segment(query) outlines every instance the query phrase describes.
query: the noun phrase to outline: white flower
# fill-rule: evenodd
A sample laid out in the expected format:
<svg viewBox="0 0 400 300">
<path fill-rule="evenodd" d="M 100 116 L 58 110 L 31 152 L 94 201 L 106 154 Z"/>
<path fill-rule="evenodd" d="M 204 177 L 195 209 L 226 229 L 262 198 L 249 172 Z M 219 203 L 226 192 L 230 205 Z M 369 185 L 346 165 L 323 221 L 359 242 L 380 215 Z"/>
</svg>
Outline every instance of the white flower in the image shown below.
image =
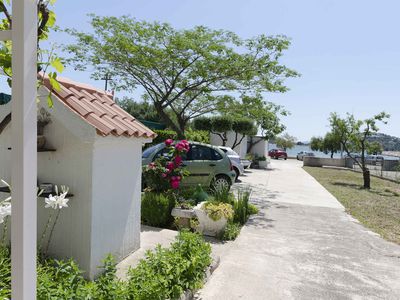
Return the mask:
<svg viewBox="0 0 400 300">
<path fill-rule="evenodd" d="M 7 204 L 0 205 L 0 224 L 4 222 L 5 217 L 10 216 L 11 216 L 11 203 L 5 203 Z"/>
<path fill-rule="evenodd" d="M 54 196 L 50 194 L 48 198 L 45 198 L 45 202 L 46 202 L 45 208 L 61 209 L 64 207 L 68 207 L 67 202 L 68 204 L 69 199 L 65 198 L 67 194 L 67 192 L 64 193 L 60 195 L 54 195 Z"/>
</svg>

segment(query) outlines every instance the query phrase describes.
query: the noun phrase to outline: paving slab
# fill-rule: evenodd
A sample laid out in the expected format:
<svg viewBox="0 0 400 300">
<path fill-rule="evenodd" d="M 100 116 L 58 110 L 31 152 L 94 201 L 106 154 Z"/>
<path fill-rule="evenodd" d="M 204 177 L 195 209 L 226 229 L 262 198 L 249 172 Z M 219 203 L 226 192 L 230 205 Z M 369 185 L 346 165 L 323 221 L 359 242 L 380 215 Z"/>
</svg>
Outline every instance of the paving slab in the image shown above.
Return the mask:
<svg viewBox="0 0 400 300">
<path fill-rule="evenodd" d="M 261 208 L 259 214 L 252 217 L 242 230 L 240 235 L 221 256 L 221 264 L 196 298 L 205 300 L 212 299 L 345 299 L 400 299 L 400 246 L 384 240 L 361 225 L 353 218 L 344 212 L 342 205 L 308 174 L 301 167 L 301 163 L 291 160 L 285 161 L 273 161 L 271 170 L 251 170 L 235 188 L 250 186 L 253 190 L 252 201 Z"/>
</svg>

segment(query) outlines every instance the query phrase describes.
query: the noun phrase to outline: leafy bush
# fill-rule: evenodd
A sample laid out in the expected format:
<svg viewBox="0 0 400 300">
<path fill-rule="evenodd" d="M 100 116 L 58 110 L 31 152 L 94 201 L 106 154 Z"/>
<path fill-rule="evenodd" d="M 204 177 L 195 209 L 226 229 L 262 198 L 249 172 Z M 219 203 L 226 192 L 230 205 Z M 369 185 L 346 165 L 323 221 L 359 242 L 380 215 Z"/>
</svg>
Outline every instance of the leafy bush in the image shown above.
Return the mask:
<svg viewBox="0 0 400 300">
<path fill-rule="evenodd" d="M 174 195 L 167 193 L 145 192 L 142 197 L 141 208 L 141 218 L 143 223 L 150 226 L 161 227 L 168 227 L 172 224 L 173 220 L 171 213 L 176 204 L 176 200 Z"/>
<path fill-rule="evenodd" d="M 257 157 L 257 161 L 266 161 L 267 160 L 265 156 L 259 156 L 261 157 Z"/>
<path fill-rule="evenodd" d="M 189 128 L 185 131 L 185 136 L 187 140 L 192 141 L 209 144 L 210 142 L 210 135 L 208 131 L 200 130 L 193 130 Z"/>
<path fill-rule="evenodd" d="M 169 130 L 153 130 L 157 135 L 157 137 L 153 139 L 152 143 L 147 144 L 146 143 L 145 148 L 162 143 L 166 140 L 169 139 L 175 140 L 177 138 L 177 134 L 175 131 Z"/>
<path fill-rule="evenodd" d="M 206 201 L 209 197 L 209 196 L 202 188 L 200 184 L 196 187 L 196 188 L 195 192 L 192 195 L 192 199 L 194 199 L 196 203 L 197 204 L 201 202 Z"/>
<path fill-rule="evenodd" d="M 212 194 L 214 198 L 215 202 L 220 202 L 224 203 L 233 204 L 235 200 L 235 198 L 232 192 L 230 192 L 229 188 L 225 187 L 220 187 L 212 190 Z"/>
<path fill-rule="evenodd" d="M 251 215 L 258 214 L 259 210 L 258 207 L 253 204 L 249 203 L 248 206 L 248 215 Z"/>
<path fill-rule="evenodd" d="M 170 249 L 163 248 L 159 245 L 154 251 L 147 252 L 146 259 L 140 261 L 138 266 L 128 272 L 128 292 L 131 298 L 136 300 L 151 300 L 178 299 L 183 292 L 188 289 L 194 290 L 200 288 L 203 283 L 206 268 L 211 264 L 211 247 L 199 235 L 185 231 L 181 231 Z"/>
<path fill-rule="evenodd" d="M 239 224 L 244 225 L 248 219 L 249 215 L 249 200 L 251 191 L 248 189 L 244 190 L 239 190 L 238 192 L 238 196 L 233 206 L 234 212 L 234 222 Z"/>
<path fill-rule="evenodd" d="M 227 203 L 217 202 L 206 202 L 203 206 L 203 208 L 207 215 L 209 217 L 213 220 L 216 221 L 220 220 L 222 218 L 228 219 L 229 220 L 233 218 L 234 214 L 234 212 L 231 205 Z"/>
<path fill-rule="evenodd" d="M 225 229 L 221 237 L 221 240 L 226 240 L 224 241 L 231 240 L 235 240 L 240 233 L 241 228 L 240 224 L 229 222 L 225 228 Z"/>
</svg>

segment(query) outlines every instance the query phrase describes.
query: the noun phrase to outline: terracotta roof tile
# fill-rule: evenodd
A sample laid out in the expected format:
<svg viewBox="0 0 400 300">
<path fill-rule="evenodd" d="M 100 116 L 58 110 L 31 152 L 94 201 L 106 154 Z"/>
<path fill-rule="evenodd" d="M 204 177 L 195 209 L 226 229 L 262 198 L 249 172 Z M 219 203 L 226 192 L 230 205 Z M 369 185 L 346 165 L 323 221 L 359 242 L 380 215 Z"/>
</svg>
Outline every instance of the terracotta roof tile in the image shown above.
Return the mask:
<svg viewBox="0 0 400 300">
<path fill-rule="evenodd" d="M 58 81 L 61 87 L 60 91 L 53 90 L 53 94 L 69 107 L 73 111 L 83 118 L 86 122 L 95 127 L 100 135 L 105 136 L 112 134 L 117 136 L 140 137 L 146 137 L 153 138 L 157 135 L 117 105 L 113 100 L 111 94 L 86 84 L 78 83 L 66 78 L 58 77 Z M 46 77 L 44 83 L 47 88 L 51 89 L 49 81 Z"/>
</svg>

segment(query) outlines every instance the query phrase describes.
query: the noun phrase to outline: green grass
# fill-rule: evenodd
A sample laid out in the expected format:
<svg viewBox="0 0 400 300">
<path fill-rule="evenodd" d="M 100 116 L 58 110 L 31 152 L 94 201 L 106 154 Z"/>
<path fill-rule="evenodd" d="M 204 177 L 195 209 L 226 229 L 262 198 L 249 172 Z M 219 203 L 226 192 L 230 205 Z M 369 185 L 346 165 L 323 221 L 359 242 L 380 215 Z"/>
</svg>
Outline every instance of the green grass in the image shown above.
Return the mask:
<svg viewBox="0 0 400 300">
<path fill-rule="evenodd" d="M 339 200 L 350 214 L 371 230 L 379 234 L 384 238 L 395 243 L 400 244 L 400 184 L 374 177 L 371 177 L 371 189 L 367 190 L 362 188 L 363 183 L 362 174 L 353 172 L 352 171 L 323 168 L 304 167 L 304 169 L 318 181 L 332 194 Z"/>
</svg>

